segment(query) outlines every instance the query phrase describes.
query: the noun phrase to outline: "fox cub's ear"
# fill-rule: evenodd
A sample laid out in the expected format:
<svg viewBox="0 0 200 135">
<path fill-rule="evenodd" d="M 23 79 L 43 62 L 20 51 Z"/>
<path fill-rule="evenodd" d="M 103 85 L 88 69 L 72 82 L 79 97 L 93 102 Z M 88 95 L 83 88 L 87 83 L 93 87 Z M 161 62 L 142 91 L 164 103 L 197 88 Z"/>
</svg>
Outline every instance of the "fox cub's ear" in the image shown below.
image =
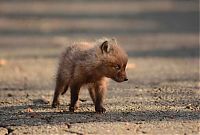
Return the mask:
<svg viewBox="0 0 200 135">
<path fill-rule="evenodd" d="M 107 42 L 109 41 L 105 41 L 101 44 L 100 48 L 103 54 L 105 51 L 105 53 L 109 53 L 111 50 L 111 45 Z"/>
</svg>

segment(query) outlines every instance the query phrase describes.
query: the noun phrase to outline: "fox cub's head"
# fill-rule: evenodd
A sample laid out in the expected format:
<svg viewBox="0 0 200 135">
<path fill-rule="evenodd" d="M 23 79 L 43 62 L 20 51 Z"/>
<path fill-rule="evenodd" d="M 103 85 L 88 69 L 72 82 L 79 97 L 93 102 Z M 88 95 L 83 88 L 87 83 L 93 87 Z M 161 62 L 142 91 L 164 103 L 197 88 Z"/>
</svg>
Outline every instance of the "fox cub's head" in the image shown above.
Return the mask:
<svg viewBox="0 0 200 135">
<path fill-rule="evenodd" d="M 128 61 L 128 57 L 126 52 L 116 43 L 116 39 L 112 39 L 110 40 L 106 40 L 101 43 L 100 47 L 102 55 L 102 64 L 101 68 L 104 75 L 109 78 L 113 79 L 115 81 L 119 82 L 128 81 L 125 69 L 126 71 L 126 66 Z"/>
</svg>

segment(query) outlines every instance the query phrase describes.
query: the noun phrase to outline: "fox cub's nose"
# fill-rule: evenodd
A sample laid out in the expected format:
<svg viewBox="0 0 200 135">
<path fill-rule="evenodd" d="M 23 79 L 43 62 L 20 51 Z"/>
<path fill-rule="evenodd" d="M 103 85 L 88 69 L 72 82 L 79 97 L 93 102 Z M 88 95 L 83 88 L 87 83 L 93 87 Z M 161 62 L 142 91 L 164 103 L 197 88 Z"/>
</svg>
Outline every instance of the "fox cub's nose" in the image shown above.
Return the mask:
<svg viewBox="0 0 200 135">
<path fill-rule="evenodd" d="M 124 81 L 128 81 L 127 77 L 126 79 L 125 77 Z"/>
</svg>

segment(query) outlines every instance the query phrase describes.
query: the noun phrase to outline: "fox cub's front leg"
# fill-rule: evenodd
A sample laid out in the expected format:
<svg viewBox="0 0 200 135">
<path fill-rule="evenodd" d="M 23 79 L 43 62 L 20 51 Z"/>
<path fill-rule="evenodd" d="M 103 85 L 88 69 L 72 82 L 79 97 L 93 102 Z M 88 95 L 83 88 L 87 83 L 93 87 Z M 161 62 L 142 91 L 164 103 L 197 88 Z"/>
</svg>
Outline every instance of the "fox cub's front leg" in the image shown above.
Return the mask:
<svg viewBox="0 0 200 135">
<path fill-rule="evenodd" d="M 106 110 L 103 105 L 104 101 L 105 94 L 107 90 L 107 87 L 104 81 L 105 80 L 102 80 L 100 81 L 96 83 L 95 83 L 89 87 L 89 90 L 88 88 L 91 97 L 94 103 L 95 107 L 95 111 L 98 113 L 104 113 Z"/>
</svg>

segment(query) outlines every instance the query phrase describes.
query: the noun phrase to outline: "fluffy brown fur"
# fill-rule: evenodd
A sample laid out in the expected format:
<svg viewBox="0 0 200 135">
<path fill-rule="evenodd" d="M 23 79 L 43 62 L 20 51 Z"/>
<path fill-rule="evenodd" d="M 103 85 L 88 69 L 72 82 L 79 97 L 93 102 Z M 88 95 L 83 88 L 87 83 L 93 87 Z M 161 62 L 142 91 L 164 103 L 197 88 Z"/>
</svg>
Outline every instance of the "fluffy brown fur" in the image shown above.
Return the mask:
<svg viewBox="0 0 200 135">
<path fill-rule="evenodd" d="M 115 39 L 103 39 L 105 40 L 100 40 L 94 43 L 78 43 L 68 47 L 62 55 L 58 69 L 56 81 L 56 85 L 52 107 L 55 107 L 60 104 L 58 99 L 60 94 L 64 94 L 70 86 L 71 97 L 71 101 L 69 109 L 71 111 L 75 111 L 78 107 L 78 102 L 80 88 L 84 85 L 87 84 L 90 95 L 95 105 L 95 111 L 101 113 L 105 112 L 107 110 L 103 106 L 103 101 L 107 87 L 107 78 L 110 78 L 118 82 L 128 81 L 125 70 L 128 59 L 127 55 L 123 49 L 117 44 Z"/>
</svg>

